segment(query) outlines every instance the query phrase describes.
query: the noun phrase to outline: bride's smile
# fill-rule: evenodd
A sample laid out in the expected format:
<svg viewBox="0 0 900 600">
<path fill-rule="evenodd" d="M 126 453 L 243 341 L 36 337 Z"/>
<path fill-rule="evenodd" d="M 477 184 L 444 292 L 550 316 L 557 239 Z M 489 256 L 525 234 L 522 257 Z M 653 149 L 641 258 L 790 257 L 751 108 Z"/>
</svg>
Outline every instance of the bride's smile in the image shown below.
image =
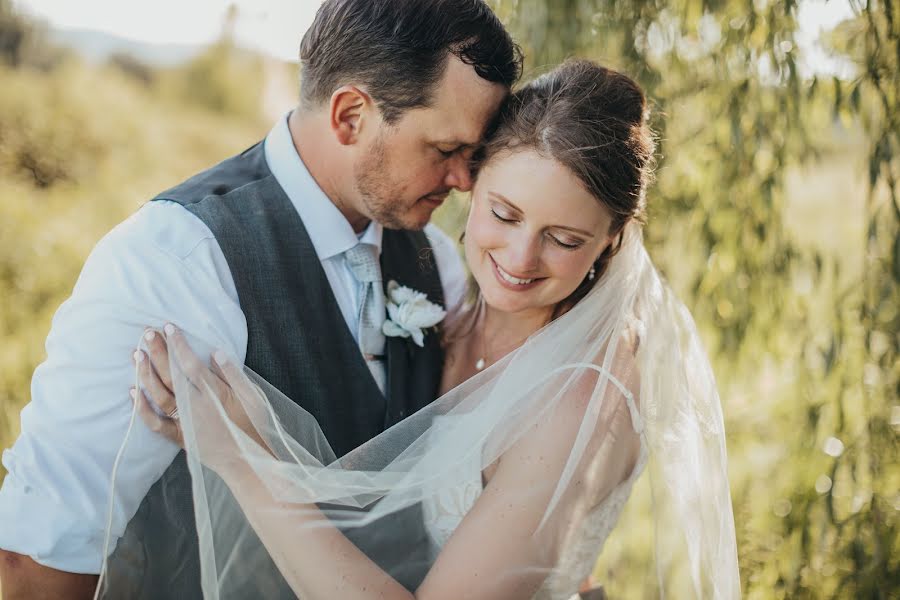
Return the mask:
<svg viewBox="0 0 900 600">
<path fill-rule="evenodd" d="M 495 268 L 495 273 L 501 285 L 514 291 L 522 291 L 530 289 L 540 282 L 544 281 L 544 277 L 518 277 L 513 275 L 498 265 L 495 259 L 488 254 L 491 259 L 492 263 Z"/>
</svg>

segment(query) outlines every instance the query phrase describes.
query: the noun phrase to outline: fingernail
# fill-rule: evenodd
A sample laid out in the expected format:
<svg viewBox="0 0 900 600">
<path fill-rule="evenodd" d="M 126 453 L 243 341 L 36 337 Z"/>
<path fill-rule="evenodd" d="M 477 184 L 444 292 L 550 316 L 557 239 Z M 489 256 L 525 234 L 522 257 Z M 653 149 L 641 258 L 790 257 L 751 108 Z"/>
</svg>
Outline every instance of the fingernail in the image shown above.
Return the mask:
<svg viewBox="0 0 900 600">
<path fill-rule="evenodd" d="M 167 335 L 171 335 L 175 333 L 175 326 L 170 323 L 169 323 L 165 325 L 164 330 L 166 334 Z"/>
<path fill-rule="evenodd" d="M 136 400 L 136 391 L 133 387 L 129 390 L 129 394 L 132 399 L 132 400 Z"/>
<path fill-rule="evenodd" d="M 135 362 L 139 363 L 143 361 L 144 359 L 144 353 L 139 350 L 134 352 L 134 358 Z"/>
<path fill-rule="evenodd" d="M 213 356 L 214 360 L 220 365 L 225 365 L 229 362 L 227 356 L 225 352 L 221 350 L 217 350 Z"/>
<path fill-rule="evenodd" d="M 150 330 L 146 332 L 144 336 L 145 340 L 149 342 L 153 340 L 156 334 L 156 332 L 152 330 Z"/>
</svg>

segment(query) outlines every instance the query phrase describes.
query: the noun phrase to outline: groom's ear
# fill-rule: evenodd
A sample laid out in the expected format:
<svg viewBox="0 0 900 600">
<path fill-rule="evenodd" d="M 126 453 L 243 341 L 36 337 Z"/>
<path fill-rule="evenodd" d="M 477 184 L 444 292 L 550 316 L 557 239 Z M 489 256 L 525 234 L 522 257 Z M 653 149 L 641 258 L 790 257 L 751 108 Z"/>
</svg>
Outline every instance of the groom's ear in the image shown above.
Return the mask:
<svg viewBox="0 0 900 600">
<path fill-rule="evenodd" d="M 359 140 L 362 129 L 373 116 L 374 103 L 370 96 L 356 86 L 346 85 L 338 89 L 332 94 L 330 102 L 330 126 L 335 135 L 338 142 L 343 145 L 352 145 Z"/>
</svg>

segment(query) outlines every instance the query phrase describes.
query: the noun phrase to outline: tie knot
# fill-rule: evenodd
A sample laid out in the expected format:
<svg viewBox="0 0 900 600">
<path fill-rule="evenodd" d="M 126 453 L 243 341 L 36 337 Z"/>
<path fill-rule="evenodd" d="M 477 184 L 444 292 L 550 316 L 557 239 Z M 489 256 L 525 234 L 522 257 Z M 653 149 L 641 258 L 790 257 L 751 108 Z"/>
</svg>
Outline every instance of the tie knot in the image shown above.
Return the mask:
<svg viewBox="0 0 900 600">
<path fill-rule="evenodd" d="M 370 244 L 360 243 L 345 252 L 345 258 L 354 276 L 362 283 L 369 283 L 381 281 L 380 265 L 376 247 Z"/>
</svg>

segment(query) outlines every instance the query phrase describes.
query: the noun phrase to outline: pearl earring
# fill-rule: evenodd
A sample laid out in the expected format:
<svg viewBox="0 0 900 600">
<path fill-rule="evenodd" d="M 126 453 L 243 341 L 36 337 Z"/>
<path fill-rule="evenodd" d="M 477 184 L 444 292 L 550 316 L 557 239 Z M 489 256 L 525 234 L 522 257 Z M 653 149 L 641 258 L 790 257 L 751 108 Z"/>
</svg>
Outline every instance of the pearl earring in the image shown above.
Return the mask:
<svg viewBox="0 0 900 600">
<path fill-rule="evenodd" d="M 594 266 L 592 265 L 589 271 L 588 276 L 588 280 L 593 281 L 596 275 L 596 270 Z"/>
</svg>

